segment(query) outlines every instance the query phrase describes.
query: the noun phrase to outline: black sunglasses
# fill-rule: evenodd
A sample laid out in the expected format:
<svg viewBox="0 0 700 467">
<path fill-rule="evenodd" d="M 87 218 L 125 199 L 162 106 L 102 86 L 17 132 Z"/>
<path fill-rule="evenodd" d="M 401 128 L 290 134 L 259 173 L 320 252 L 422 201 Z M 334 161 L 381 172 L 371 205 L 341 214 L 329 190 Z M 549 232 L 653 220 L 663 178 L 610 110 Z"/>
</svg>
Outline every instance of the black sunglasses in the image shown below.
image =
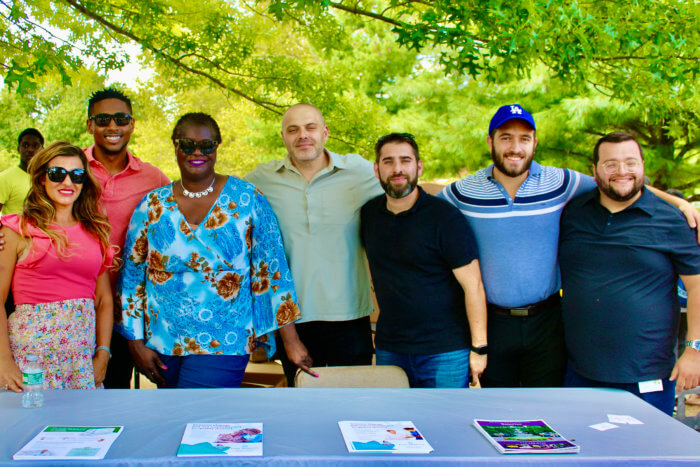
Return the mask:
<svg viewBox="0 0 700 467">
<path fill-rule="evenodd" d="M 69 171 L 62 167 L 57 166 L 47 167 L 46 173 L 49 180 L 53 182 L 60 183 L 64 181 L 67 175 L 69 175 L 72 182 L 76 184 L 83 184 L 87 177 L 87 173 L 85 169 L 76 168 Z"/>
<path fill-rule="evenodd" d="M 109 126 L 111 120 L 115 121 L 116 125 L 121 126 L 125 126 L 129 124 L 132 118 L 131 114 L 123 113 L 117 113 L 113 114 L 101 113 L 89 117 L 89 119 L 94 121 L 96 125 L 100 127 L 104 127 Z"/>
<path fill-rule="evenodd" d="M 207 155 L 215 152 L 217 147 L 219 143 L 214 140 L 206 140 L 199 142 L 195 142 L 191 140 L 187 139 L 181 139 L 177 141 L 177 143 L 179 148 L 184 154 L 189 155 L 193 153 L 199 148 L 203 155 Z"/>
</svg>

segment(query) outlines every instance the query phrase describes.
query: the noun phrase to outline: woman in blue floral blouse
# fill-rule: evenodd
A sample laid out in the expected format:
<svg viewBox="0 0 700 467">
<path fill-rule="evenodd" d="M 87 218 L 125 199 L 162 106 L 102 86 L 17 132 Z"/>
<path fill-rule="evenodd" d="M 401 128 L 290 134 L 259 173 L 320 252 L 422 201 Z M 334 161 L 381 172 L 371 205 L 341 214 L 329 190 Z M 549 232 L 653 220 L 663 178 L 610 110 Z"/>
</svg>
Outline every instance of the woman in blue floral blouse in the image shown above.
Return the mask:
<svg viewBox="0 0 700 467">
<path fill-rule="evenodd" d="M 127 233 L 124 255 L 124 265 L 119 281 L 122 312 L 116 329 L 126 337 L 137 368 L 160 387 L 239 387 L 249 358 L 258 345 L 263 345 L 270 356 L 274 351 L 274 339 L 267 337 L 269 333 L 301 317 L 276 218 L 266 199 L 254 186 L 235 177 L 217 174 L 215 168 L 218 145 L 222 142 L 218 125 L 210 116 L 202 113 L 189 113 L 180 118 L 171 135 L 182 179 L 148 193 L 133 213 Z"/>
</svg>

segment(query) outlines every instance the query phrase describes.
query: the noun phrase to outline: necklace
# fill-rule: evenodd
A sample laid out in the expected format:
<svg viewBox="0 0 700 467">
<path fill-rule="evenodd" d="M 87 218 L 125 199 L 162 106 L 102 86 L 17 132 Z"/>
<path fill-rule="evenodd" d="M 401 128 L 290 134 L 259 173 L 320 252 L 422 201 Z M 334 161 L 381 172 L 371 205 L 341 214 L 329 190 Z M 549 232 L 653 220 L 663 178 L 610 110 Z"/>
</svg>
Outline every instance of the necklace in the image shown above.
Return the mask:
<svg viewBox="0 0 700 467">
<path fill-rule="evenodd" d="M 191 199 L 204 197 L 213 192 L 213 186 L 217 177 L 215 175 L 208 188 L 202 191 L 198 192 L 191 192 L 185 188 L 181 178 L 180 180 L 182 189 L 183 189 L 183 194 L 187 197 Z"/>
</svg>

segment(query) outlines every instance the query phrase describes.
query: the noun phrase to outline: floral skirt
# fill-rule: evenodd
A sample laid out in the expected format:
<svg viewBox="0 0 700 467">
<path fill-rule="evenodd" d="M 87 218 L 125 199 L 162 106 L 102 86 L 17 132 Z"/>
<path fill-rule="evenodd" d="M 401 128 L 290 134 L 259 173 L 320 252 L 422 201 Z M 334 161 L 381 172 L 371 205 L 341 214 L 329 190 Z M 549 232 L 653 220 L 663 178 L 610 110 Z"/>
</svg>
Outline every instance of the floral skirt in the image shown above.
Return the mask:
<svg viewBox="0 0 700 467">
<path fill-rule="evenodd" d="M 36 355 L 44 371 L 44 389 L 95 389 L 92 357 L 94 353 L 96 338 L 96 318 L 93 299 L 72 299 L 57 302 L 18 305 L 8 319 L 8 326 L 11 350 L 17 365 L 21 367 L 27 363 L 27 355 Z"/>
</svg>

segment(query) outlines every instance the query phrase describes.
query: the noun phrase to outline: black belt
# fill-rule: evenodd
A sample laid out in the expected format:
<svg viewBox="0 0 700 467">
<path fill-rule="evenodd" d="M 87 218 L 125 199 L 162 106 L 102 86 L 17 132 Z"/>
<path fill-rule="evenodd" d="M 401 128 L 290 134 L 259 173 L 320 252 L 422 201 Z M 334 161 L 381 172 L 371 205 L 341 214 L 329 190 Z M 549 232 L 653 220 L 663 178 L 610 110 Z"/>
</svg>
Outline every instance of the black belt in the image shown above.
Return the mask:
<svg viewBox="0 0 700 467">
<path fill-rule="evenodd" d="M 506 308 L 491 304 L 487 304 L 487 310 L 500 315 L 504 315 L 522 317 L 534 316 L 535 315 L 545 311 L 559 303 L 560 299 L 559 293 L 557 292 L 544 300 L 536 303 L 521 307 Z"/>
</svg>

